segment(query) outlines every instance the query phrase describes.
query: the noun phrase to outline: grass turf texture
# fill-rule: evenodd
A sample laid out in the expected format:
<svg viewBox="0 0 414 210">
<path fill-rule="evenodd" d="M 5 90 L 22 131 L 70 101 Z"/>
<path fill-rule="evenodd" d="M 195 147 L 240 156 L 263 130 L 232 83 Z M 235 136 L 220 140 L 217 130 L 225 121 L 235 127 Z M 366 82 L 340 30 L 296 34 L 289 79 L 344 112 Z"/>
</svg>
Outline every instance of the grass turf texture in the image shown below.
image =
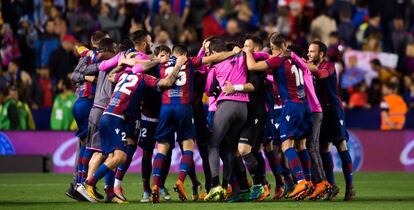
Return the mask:
<svg viewBox="0 0 414 210">
<path fill-rule="evenodd" d="M 385 210 L 414 209 L 414 173 L 356 173 L 354 176 L 354 184 L 357 190 L 357 196 L 356 200 L 349 202 L 343 202 L 344 190 L 344 182 L 341 174 L 336 174 L 337 183 L 341 190 L 337 198 L 333 201 L 303 201 L 299 202 L 290 200 L 273 201 L 269 199 L 263 202 L 237 203 L 226 203 L 182 202 L 178 201 L 177 195 L 172 189 L 173 184 L 177 177 L 177 174 L 171 174 L 168 178 L 166 186 L 169 188 L 174 201 L 168 202 L 163 202 L 155 205 L 147 203 L 143 204 L 139 202 L 142 192 L 142 185 L 140 175 L 134 174 L 130 174 L 126 175 L 123 185 L 125 189 L 125 194 L 129 200 L 130 204 L 108 204 L 102 203 L 94 204 L 83 202 L 76 202 L 63 195 L 67 189 L 71 176 L 63 174 L 0 174 L 0 210 L 17 209 L 21 210 L 26 209 L 55 209 L 59 210 L 72 209 L 109 209 L 113 210 L 120 209 L 126 210 L 131 209 L 137 210 L 153 209 L 174 210 L 172 209 L 189 210 L 195 209 L 198 210 L 235 209 L 239 210 L 244 209 L 254 210 L 261 209 L 315 209 L 319 210 L 332 209 L 338 210 L 345 209 L 355 209 L 362 210 L 366 209 Z M 191 192 L 190 181 L 188 178 L 185 183 L 188 198 L 191 198 Z M 102 179 L 98 185 L 100 193 L 103 193 L 103 180 Z M 273 180 L 269 173 L 268 180 Z M 199 173 L 201 179 L 204 177 Z"/>
</svg>

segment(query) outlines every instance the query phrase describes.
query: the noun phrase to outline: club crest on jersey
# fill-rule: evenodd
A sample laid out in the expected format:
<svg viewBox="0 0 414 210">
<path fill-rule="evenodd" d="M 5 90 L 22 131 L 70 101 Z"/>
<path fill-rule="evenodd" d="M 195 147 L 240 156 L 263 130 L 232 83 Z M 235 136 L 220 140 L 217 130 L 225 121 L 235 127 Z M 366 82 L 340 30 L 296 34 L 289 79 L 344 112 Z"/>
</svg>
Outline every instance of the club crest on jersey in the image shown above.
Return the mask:
<svg viewBox="0 0 414 210">
<path fill-rule="evenodd" d="M 340 120 L 340 124 L 343 126 L 344 125 L 344 121 L 342 120 Z"/>
<path fill-rule="evenodd" d="M 115 129 L 116 134 L 119 134 L 120 129 L 118 128 Z"/>
<path fill-rule="evenodd" d="M 255 125 L 258 123 L 258 119 L 257 118 L 253 121 L 255 121 Z"/>
<path fill-rule="evenodd" d="M 279 123 L 276 123 L 275 126 L 276 129 L 278 129 L 280 125 Z"/>
<path fill-rule="evenodd" d="M 286 119 L 288 123 L 290 120 L 290 116 L 288 115 L 285 117 Z"/>
</svg>

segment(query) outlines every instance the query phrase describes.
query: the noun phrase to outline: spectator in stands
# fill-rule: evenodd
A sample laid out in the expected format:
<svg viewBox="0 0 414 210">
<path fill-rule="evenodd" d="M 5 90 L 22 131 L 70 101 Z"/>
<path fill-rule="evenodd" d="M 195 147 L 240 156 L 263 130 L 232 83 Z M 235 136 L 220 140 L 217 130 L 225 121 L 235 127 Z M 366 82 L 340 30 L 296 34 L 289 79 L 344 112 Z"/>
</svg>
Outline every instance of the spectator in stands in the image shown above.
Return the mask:
<svg viewBox="0 0 414 210">
<path fill-rule="evenodd" d="M 67 24 L 66 22 L 62 17 L 62 13 L 61 10 L 63 9 L 57 6 L 52 6 L 50 12 L 50 17 L 55 23 L 55 32 L 59 37 L 61 40 L 68 32 Z"/>
<path fill-rule="evenodd" d="M 32 113 L 29 107 L 28 103 L 22 101 L 18 98 L 20 97 L 18 92 L 17 91 L 12 89 L 12 91 L 16 91 L 16 93 L 13 92 L 12 96 L 14 101 L 16 102 L 16 106 L 18 111 L 19 117 L 19 130 L 35 130 L 36 128 L 35 123 L 33 118 Z"/>
<path fill-rule="evenodd" d="M 59 37 L 55 33 L 55 23 L 54 21 L 50 19 L 46 21 L 45 26 L 45 32 L 41 34 L 38 40 L 37 39 L 35 43 L 35 47 L 36 67 L 38 68 L 42 66 L 48 65 L 49 61 L 49 57 L 52 51 L 53 51 L 59 47 L 60 43 Z"/>
<path fill-rule="evenodd" d="M 291 24 L 289 20 L 289 11 L 287 7 L 280 7 L 278 11 L 279 16 L 278 14 L 277 21 L 276 30 L 272 30 L 266 29 L 270 26 L 266 26 L 265 29 L 269 35 L 270 34 L 274 32 L 279 32 L 283 34 L 284 36 L 288 37 L 290 33 L 291 29 Z"/>
<path fill-rule="evenodd" d="M 185 26 L 184 32 L 181 34 L 180 39 L 180 43 L 182 43 L 186 45 L 188 49 L 189 55 L 196 55 L 198 52 L 200 48 L 201 44 L 198 40 L 196 31 L 193 26 L 188 26 L 186 28 Z"/>
<path fill-rule="evenodd" d="M 405 102 L 401 96 L 397 94 L 398 90 L 398 87 L 391 83 L 385 83 L 382 88 L 383 99 L 381 103 L 381 130 L 401 130 L 403 127 L 406 119 L 405 115 L 407 112 L 407 106 Z"/>
<path fill-rule="evenodd" d="M 405 68 L 406 68 L 404 73 L 409 74 L 413 74 L 414 72 L 414 42 L 410 42 L 406 47 L 406 55 Z"/>
<path fill-rule="evenodd" d="M 54 50 L 51 54 L 49 62 L 49 68 L 51 72 L 52 77 L 55 79 L 59 80 L 67 78 L 70 78 L 70 75 L 77 63 L 77 59 L 74 53 L 74 48 L 77 42 L 73 36 L 71 35 L 66 35 L 63 39 L 61 43 L 61 46 Z"/>
<path fill-rule="evenodd" d="M 249 5 L 250 2 L 244 1 L 235 1 L 234 5 L 233 9 L 234 8 L 237 13 L 237 18 L 239 27 L 241 32 L 245 32 L 254 27 L 255 26 L 251 24 L 251 21 L 254 15 L 252 9 L 253 9 L 255 5 Z"/>
<path fill-rule="evenodd" d="M 16 103 L 16 101 L 12 98 L 16 98 L 17 92 L 14 86 L 9 87 L 4 87 L 0 92 L 0 130 L 18 130 L 19 126 L 19 115 Z"/>
<path fill-rule="evenodd" d="M 365 75 L 365 71 L 357 66 L 357 61 L 358 61 L 356 56 L 350 56 L 348 60 L 348 69 L 347 67 L 345 71 L 341 76 L 341 88 L 345 89 L 355 86 L 353 85 L 357 85 L 361 82 L 364 81 Z"/>
<path fill-rule="evenodd" d="M 413 109 L 414 107 L 414 85 L 413 80 L 411 76 L 404 76 L 404 89 L 403 96 L 404 100 L 409 108 L 409 109 Z"/>
<path fill-rule="evenodd" d="M 28 16 L 27 15 L 22 17 L 21 16 L 19 23 L 19 28 L 17 32 L 17 38 L 19 45 L 19 47 L 21 52 L 21 56 L 26 61 L 22 63 L 21 67 L 26 70 L 31 74 L 35 73 L 36 68 L 35 61 L 34 51 L 35 41 L 37 40 L 38 36 L 37 32 L 33 24 L 30 20 Z"/>
<path fill-rule="evenodd" d="M 370 62 L 372 70 L 378 73 L 378 77 L 380 81 L 384 84 L 390 81 L 390 80 L 393 75 L 397 75 L 397 71 L 396 73 L 395 70 L 389 69 L 382 65 L 379 59 L 374 59 Z"/>
<path fill-rule="evenodd" d="M 33 19 L 35 27 L 39 29 L 43 32 L 42 26 L 44 25 L 47 20 L 47 17 L 45 13 L 45 8 L 44 1 L 42 0 L 33 0 Z"/>
<path fill-rule="evenodd" d="M 91 14 L 89 14 L 87 10 L 83 10 L 79 5 L 79 4 L 78 0 L 68 0 L 67 7 L 67 11 L 66 18 L 68 22 L 69 28 L 69 30 L 75 37 L 78 40 L 82 43 L 87 43 L 89 42 L 90 34 L 97 29 L 96 26 L 97 21 L 93 19 Z"/>
<path fill-rule="evenodd" d="M 351 46 L 355 47 L 356 46 L 355 33 L 356 32 L 355 27 L 351 19 L 352 15 L 352 13 L 351 8 L 343 8 L 340 12 L 340 22 L 338 26 L 338 33 L 340 38 L 344 43 L 347 46 Z"/>
<path fill-rule="evenodd" d="M 327 42 L 328 47 L 327 56 L 328 60 L 332 62 L 339 62 L 341 59 L 341 51 L 339 50 L 343 50 L 343 46 L 340 43 L 340 38 L 338 32 L 334 31 L 329 34 L 328 44 Z"/>
<path fill-rule="evenodd" d="M 30 88 L 32 84 L 32 80 L 30 76 L 27 72 L 20 68 L 19 61 L 16 59 L 9 61 L 8 69 L 7 74 L 6 72 L 5 77 L 9 86 L 13 86 L 18 90 L 18 94 L 20 95 L 21 100 L 25 102 L 29 102 L 31 99 Z"/>
<path fill-rule="evenodd" d="M 54 83 L 51 78 L 49 68 L 46 66 L 39 68 L 37 74 L 34 78 L 32 88 L 34 98 L 31 105 L 32 109 L 36 110 L 44 108 L 45 109 L 49 109 L 52 107 L 53 99 L 53 89 Z"/>
<path fill-rule="evenodd" d="M 85 7 L 86 13 L 90 14 L 93 19 L 96 20 L 98 19 L 98 17 L 100 10 L 100 0 L 92 0 L 88 3 L 90 4 Z"/>
<path fill-rule="evenodd" d="M 0 38 L 1 36 L 1 47 L 0 52 L 2 63 L 3 66 L 7 66 L 11 60 L 15 59 L 20 57 L 20 51 L 17 39 L 13 36 L 13 32 L 9 24 L 4 24 L 1 29 Z"/>
<path fill-rule="evenodd" d="M 370 86 L 368 90 L 368 102 L 371 106 L 376 107 L 378 107 L 379 106 L 382 99 L 382 85 L 381 81 L 377 78 L 376 78 L 374 79 L 373 79 Z"/>
<path fill-rule="evenodd" d="M 172 12 L 170 0 L 163 0 L 161 1 L 160 2 L 160 10 L 159 14 L 156 15 L 154 21 L 154 26 L 159 26 L 164 29 L 168 31 L 168 33 L 173 41 L 176 42 L 178 41 L 179 37 L 183 30 L 183 25 L 182 25 L 180 17 Z"/>
<path fill-rule="evenodd" d="M 372 34 L 367 38 L 365 43 L 364 44 L 362 48 L 363 51 L 376 52 L 380 52 L 382 51 L 381 42 L 382 35 L 381 34 L 377 32 Z"/>
<path fill-rule="evenodd" d="M 51 122 L 50 126 L 52 130 L 70 130 L 70 127 L 74 119 L 72 114 L 72 110 L 75 99 L 76 101 L 76 96 L 73 92 L 71 88 L 72 85 L 70 79 L 59 80 L 58 87 L 58 91 L 60 92 L 55 98 L 52 109 L 51 118 Z"/>
<path fill-rule="evenodd" d="M 225 14 L 225 10 L 221 7 L 217 5 L 214 8 L 213 12 L 208 15 L 202 19 L 202 31 L 203 39 L 205 39 L 211 36 L 221 36 L 225 34 L 225 27 L 226 23 Z"/>
<path fill-rule="evenodd" d="M 307 45 L 306 38 L 307 40 L 307 35 L 309 31 L 309 27 L 310 25 L 312 29 L 312 24 L 306 22 L 307 17 L 303 14 L 305 14 L 303 6 L 297 1 L 292 1 L 289 5 L 290 11 L 289 15 L 290 27 L 291 25 L 290 34 L 290 38 L 293 42 L 293 43 L 298 45 L 303 46 Z M 333 31 L 337 30 L 336 29 L 336 25 L 334 30 Z M 327 28 L 330 26 L 324 26 Z M 318 22 L 317 25 L 319 24 Z"/>
<path fill-rule="evenodd" d="M 367 88 L 367 87 L 364 81 L 356 85 L 354 89 L 355 89 L 350 96 L 349 102 L 348 105 L 349 108 L 370 108 L 370 106 L 368 103 L 368 96 L 366 92 Z"/>
<path fill-rule="evenodd" d="M 321 41 L 325 43 L 326 45 L 329 41 L 329 36 L 331 32 L 337 31 L 337 27 L 336 23 L 334 19 L 325 14 L 321 14 L 321 15 L 314 19 L 311 24 L 311 34 L 313 34 L 319 37 L 320 37 Z"/>
<path fill-rule="evenodd" d="M 362 29 L 363 34 L 362 38 L 362 43 L 370 36 L 375 33 L 381 33 L 382 29 L 381 28 L 380 22 L 381 24 L 381 19 L 380 15 L 376 14 L 370 16 L 368 23 L 360 25 L 360 29 Z"/>
<path fill-rule="evenodd" d="M 186 23 L 190 13 L 190 0 L 170 0 L 171 5 L 172 7 L 172 11 L 177 15 L 180 17 L 181 23 L 183 25 Z"/>
<path fill-rule="evenodd" d="M 152 51 L 157 47 L 161 45 L 165 45 L 172 49 L 173 45 L 172 40 L 171 42 L 170 36 L 166 30 L 161 28 L 162 29 L 157 30 L 155 39 L 152 47 L 151 48 Z"/>
<path fill-rule="evenodd" d="M 367 18 L 368 20 L 369 14 L 368 5 L 366 1 L 357 1 L 356 5 L 356 9 L 352 18 L 352 22 L 353 22 L 355 28 L 358 29 L 360 25 L 364 23 Z"/>
<path fill-rule="evenodd" d="M 227 42 L 231 42 L 236 43 L 240 46 L 243 46 L 244 40 L 244 36 L 239 26 L 239 22 L 235 19 L 229 19 L 227 23 L 226 30 L 224 37 Z"/>
<path fill-rule="evenodd" d="M 110 32 L 109 33 L 111 38 L 113 38 L 116 42 L 120 42 L 122 40 L 122 36 L 121 35 L 120 30 L 124 24 L 126 17 L 125 15 L 126 11 L 124 7 L 121 7 L 118 12 L 118 15 L 116 19 L 111 18 L 110 13 L 110 5 L 108 4 L 101 4 L 100 11 L 100 13 L 98 17 L 99 23 L 101 27 L 101 30 Z"/>
</svg>

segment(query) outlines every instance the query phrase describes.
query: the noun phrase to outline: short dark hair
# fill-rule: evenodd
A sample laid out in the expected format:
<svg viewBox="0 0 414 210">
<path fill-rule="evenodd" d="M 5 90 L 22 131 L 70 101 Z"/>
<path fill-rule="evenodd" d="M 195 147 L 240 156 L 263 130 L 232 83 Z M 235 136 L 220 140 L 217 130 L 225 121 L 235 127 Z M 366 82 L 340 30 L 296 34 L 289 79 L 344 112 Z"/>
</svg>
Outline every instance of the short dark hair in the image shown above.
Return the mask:
<svg viewBox="0 0 414 210">
<path fill-rule="evenodd" d="M 124 39 L 119 46 L 119 51 L 126 51 L 132 48 L 134 48 L 134 43 L 129 39 Z"/>
<path fill-rule="evenodd" d="M 162 52 L 168 52 L 166 53 L 171 54 L 171 50 L 168 46 L 164 45 L 159 45 L 161 46 L 157 46 L 154 50 L 154 55 L 157 56 Z"/>
<path fill-rule="evenodd" d="M 290 45 L 286 48 L 289 50 L 293 52 L 300 57 L 304 58 L 305 56 L 305 54 L 303 48 L 299 45 L 293 44 L 291 45 Z"/>
<path fill-rule="evenodd" d="M 227 50 L 225 41 L 221 38 L 217 38 L 219 37 L 215 38 L 214 38 L 210 40 L 210 43 L 209 48 L 211 54 L 213 51 L 218 52 L 222 52 Z"/>
<path fill-rule="evenodd" d="M 339 33 L 336 31 L 332 31 L 329 35 L 329 37 L 339 38 Z"/>
<path fill-rule="evenodd" d="M 110 38 L 106 38 L 102 39 L 99 43 L 99 51 L 106 52 L 110 52 L 115 53 L 115 48 L 116 44 L 114 40 Z"/>
<path fill-rule="evenodd" d="M 370 62 L 371 64 L 379 66 L 383 66 L 382 65 L 379 59 L 375 58 L 376 59 L 372 59 Z"/>
<path fill-rule="evenodd" d="M 13 58 L 8 62 L 10 63 L 14 63 L 16 66 L 20 67 L 21 63 L 21 60 L 18 58 Z"/>
<path fill-rule="evenodd" d="M 258 47 L 263 48 L 263 41 L 259 36 L 253 35 L 246 35 L 245 40 L 249 40 L 249 39 L 253 41 L 254 44 L 260 46 Z"/>
<path fill-rule="evenodd" d="M 171 2 L 168 0 L 160 0 L 163 2 L 169 5 L 171 5 Z"/>
<path fill-rule="evenodd" d="M 387 82 L 383 84 L 383 85 L 393 91 L 396 91 L 398 88 L 398 84 L 396 84 L 391 82 Z"/>
<path fill-rule="evenodd" d="M 8 96 L 9 94 L 9 87 L 6 85 L 2 86 L 0 88 L 0 94 L 4 96 Z"/>
<path fill-rule="evenodd" d="M 99 44 L 99 42 L 107 36 L 109 35 L 108 32 L 100 31 L 96 31 L 92 33 L 91 37 L 91 41 L 97 44 Z"/>
<path fill-rule="evenodd" d="M 188 51 L 186 46 L 182 44 L 176 44 L 172 49 L 173 54 L 175 52 L 176 52 L 182 55 L 187 54 L 188 54 Z"/>
<path fill-rule="evenodd" d="M 239 43 L 235 42 L 226 42 L 226 47 L 228 51 L 232 51 L 234 47 L 237 47 L 242 48 L 242 47 Z"/>
<path fill-rule="evenodd" d="M 318 45 L 319 51 L 319 52 L 323 52 L 324 56 L 327 54 L 327 47 L 322 41 L 316 40 L 314 41 L 312 41 L 311 44 L 313 44 Z"/>
<path fill-rule="evenodd" d="M 150 33 L 144 30 L 138 30 L 130 34 L 130 38 L 133 43 L 136 44 L 141 43 L 146 41 L 146 37 L 151 34 L 148 34 Z"/>
<path fill-rule="evenodd" d="M 64 78 L 66 79 L 63 79 L 62 83 L 64 88 L 69 89 L 73 88 L 72 87 L 72 81 L 68 78 Z"/>
<path fill-rule="evenodd" d="M 276 46 L 278 47 L 282 47 L 282 44 L 286 41 L 285 37 L 280 33 L 276 32 L 270 35 L 270 43 L 271 43 Z"/>
</svg>

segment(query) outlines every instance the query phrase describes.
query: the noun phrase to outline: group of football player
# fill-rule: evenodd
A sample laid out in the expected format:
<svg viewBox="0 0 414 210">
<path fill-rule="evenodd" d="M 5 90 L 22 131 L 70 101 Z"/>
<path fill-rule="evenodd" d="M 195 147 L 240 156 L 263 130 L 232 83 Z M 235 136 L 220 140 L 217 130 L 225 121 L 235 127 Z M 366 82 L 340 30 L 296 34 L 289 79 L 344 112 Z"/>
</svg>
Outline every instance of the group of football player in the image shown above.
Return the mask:
<svg viewBox="0 0 414 210">
<path fill-rule="evenodd" d="M 78 97 L 74 105 L 73 114 L 78 126 L 79 147 L 73 182 L 66 194 L 76 200 L 94 202 L 103 200 L 114 203 L 127 203 L 121 184 L 138 146 L 142 149 L 142 170 L 143 193 L 141 202 L 158 202 L 172 199 L 165 184 L 170 169 L 172 150 L 177 142 L 181 150 L 181 157 L 178 178 L 173 187 L 181 201 L 189 200 L 183 182 L 188 174 L 192 184 L 192 200 L 237 202 L 266 200 L 271 194 L 271 186 L 266 178 L 266 163 L 263 152 L 275 179 L 273 199 L 316 200 L 323 198 L 331 201 L 339 192 L 334 176 L 334 166 L 330 148 L 332 144 L 337 148 L 346 185 L 344 200 L 352 200 L 355 195 L 352 179 L 352 162 L 347 146 L 348 135 L 345 126 L 344 111 L 337 87 L 338 83 L 334 64 L 326 60 L 327 46 L 320 41 L 311 41 L 306 54 L 300 46 L 290 45 L 280 32 L 271 34 L 268 39 L 270 46 L 264 46 L 262 38 L 247 35 L 243 46 L 226 42 L 220 37 L 211 37 L 203 41 L 202 46 L 197 56 L 189 57 L 186 46 L 177 43 L 172 49 L 164 45 L 157 46 L 151 53 L 152 39 L 148 32 L 140 30 L 131 34 L 129 39 L 118 44 L 103 31 L 94 32 L 91 37 L 91 47 L 77 46 L 80 59 L 72 75 L 72 80 L 76 83 Z M 204 189 L 197 177 L 193 157 L 196 142 L 201 159 L 205 178 Z M 97 191 L 96 183 L 104 177 L 106 198 Z M 208 112 L 202 101 L 208 96 Z M 223 164 L 222 180 L 220 178 L 220 159 Z"/>
</svg>

